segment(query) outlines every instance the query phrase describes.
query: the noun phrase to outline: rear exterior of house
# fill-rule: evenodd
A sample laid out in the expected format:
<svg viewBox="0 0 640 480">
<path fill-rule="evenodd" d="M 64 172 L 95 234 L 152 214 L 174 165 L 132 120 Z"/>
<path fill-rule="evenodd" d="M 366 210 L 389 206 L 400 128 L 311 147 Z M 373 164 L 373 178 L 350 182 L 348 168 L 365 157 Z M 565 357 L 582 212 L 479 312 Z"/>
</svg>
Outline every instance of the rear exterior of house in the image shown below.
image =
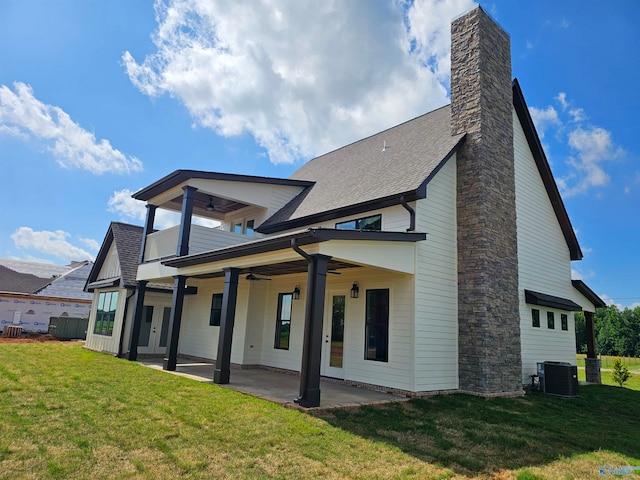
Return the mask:
<svg viewBox="0 0 640 480">
<path fill-rule="evenodd" d="M 215 382 L 233 382 L 229 366 L 264 367 L 300 372 L 300 405 L 318 406 L 320 375 L 411 395 L 442 391 L 461 391 L 484 395 L 518 395 L 541 360 L 575 362 L 574 311 L 598 306 L 571 285 L 571 261 L 581 259 L 580 250 L 517 82 L 512 82 L 508 35 L 479 8 L 455 20 L 452 29 L 452 104 L 308 162 L 289 179 L 178 170 L 133 195 L 147 203 L 148 213 L 144 229 L 140 229 L 135 276 L 127 282 L 117 268 L 108 272 L 107 258 L 123 261 L 108 234 L 88 284 L 98 298 L 91 315 L 87 347 L 136 359 L 139 354 L 164 354 L 164 369 L 174 370 L 178 354 L 216 361 Z M 181 225 L 167 230 L 153 231 L 156 208 L 181 211 Z M 192 224 L 193 215 L 220 221 L 219 228 L 211 229 Z"/>
</svg>

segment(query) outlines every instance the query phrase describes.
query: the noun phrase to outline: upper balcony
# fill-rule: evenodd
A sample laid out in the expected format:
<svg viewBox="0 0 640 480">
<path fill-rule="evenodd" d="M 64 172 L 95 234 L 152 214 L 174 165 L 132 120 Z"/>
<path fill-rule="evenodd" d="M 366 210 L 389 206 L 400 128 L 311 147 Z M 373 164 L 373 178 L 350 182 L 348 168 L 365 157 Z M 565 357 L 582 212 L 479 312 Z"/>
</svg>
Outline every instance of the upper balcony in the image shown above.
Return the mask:
<svg viewBox="0 0 640 480">
<path fill-rule="evenodd" d="M 217 249 L 250 241 L 256 239 L 250 236 L 224 231 L 218 228 L 210 228 L 197 225 L 192 225 L 189 241 L 189 254 L 200 253 Z M 175 226 L 164 230 L 152 233 L 147 236 L 144 258 L 144 262 L 152 261 L 176 256 L 177 244 L 178 244 L 179 226 Z"/>
</svg>

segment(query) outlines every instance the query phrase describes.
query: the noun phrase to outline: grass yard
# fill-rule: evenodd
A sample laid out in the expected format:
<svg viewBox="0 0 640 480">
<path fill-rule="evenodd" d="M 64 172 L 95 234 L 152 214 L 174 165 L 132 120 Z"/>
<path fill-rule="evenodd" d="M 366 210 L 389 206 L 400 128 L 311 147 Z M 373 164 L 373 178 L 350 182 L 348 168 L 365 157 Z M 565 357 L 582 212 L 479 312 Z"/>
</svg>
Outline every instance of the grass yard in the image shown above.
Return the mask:
<svg viewBox="0 0 640 480">
<path fill-rule="evenodd" d="M 0 478 L 234 478 L 399 478 L 434 479 L 457 478 L 491 478 L 529 480 L 543 478 L 600 478 L 599 469 L 604 465 L 615 467 L 640 465 L 640 391 L 607 386 L 582 387 L 579 398 L 566 399 L 536 393 L 513 399 L 486 399 L 460 395 L 449 395 L 381 406 L 309 414 L 284 408 L 233 391 L 179 377 L 83 349 L 79 343 L 52 343 L 0 344 Z"/>
<path fill-rule="evenodd" d="M 622 362 L 629 370 L 640 371 L 640 358 L 634 357 L 627 357 L 605 356 L 598 356 L 601 360 L 601 367 L 604 369 L 609 369 L 613 368 L 613 363 L 616 358 L 620 358 Z M 584 367 L 584 360 L 586 356 L 585 354 L 577 354 L 577 365 L 580 367 Z"/>
</svg>

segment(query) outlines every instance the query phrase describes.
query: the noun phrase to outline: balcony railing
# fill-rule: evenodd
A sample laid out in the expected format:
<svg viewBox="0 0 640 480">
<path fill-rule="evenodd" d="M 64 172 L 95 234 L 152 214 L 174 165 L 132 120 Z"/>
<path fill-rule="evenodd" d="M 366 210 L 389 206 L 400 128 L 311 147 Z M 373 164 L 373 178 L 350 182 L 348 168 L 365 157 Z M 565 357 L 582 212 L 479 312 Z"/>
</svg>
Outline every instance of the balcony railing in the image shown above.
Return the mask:
<svg viewBox="0 0 640 480">
<path fill-rule="evenodd" d="M 221 230 L 209 228 L 198 225 L 192 225 L 190 233 L 189 250 L 189 254 L 199 253 L 238 244 L 247 242 L 255 239 L 255 238 Z M 179 232 L 179 226 L 175 226 L 164 230 L 152 233 L 147 236 L 147 240 L 144 257 L 144 261 L 150 261 L 175 256 L 177 247 Z"/>
</svg>

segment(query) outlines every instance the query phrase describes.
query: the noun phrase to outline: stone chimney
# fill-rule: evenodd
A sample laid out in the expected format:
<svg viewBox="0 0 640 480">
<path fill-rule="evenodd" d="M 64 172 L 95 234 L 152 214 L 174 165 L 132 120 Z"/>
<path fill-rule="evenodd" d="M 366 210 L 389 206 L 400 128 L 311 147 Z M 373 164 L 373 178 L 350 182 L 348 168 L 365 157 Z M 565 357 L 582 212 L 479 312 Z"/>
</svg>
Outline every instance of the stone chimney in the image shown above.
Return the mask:
<svg viewBox="0 0 640 480">
<path fill-rule="evenodd" d="M 467 133 L 466 140 L 457 155 L 458 276 L 459 370 L 460 390 L 483 395 L 513 394 L 522 391 L 515 192 L 510 41 L 508 34 L 479 7 L 452 22 L 451 92 L 452 134 Z"/>
</svg>

